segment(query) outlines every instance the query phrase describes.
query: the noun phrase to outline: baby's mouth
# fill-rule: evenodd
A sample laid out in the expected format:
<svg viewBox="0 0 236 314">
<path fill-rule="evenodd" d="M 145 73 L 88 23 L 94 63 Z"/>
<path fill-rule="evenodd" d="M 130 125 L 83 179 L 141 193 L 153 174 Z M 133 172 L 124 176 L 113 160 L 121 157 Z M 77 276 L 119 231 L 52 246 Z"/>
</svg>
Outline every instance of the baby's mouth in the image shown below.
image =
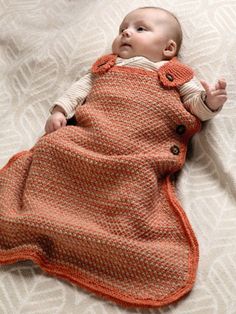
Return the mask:
<svg viewBox="0 0 236 314">
<path fill-rule="evenodd" d="M 120 46 L 123 47 L 131 47 L 131 45 L 127 43 L 124 43 Z"/>
</svg>

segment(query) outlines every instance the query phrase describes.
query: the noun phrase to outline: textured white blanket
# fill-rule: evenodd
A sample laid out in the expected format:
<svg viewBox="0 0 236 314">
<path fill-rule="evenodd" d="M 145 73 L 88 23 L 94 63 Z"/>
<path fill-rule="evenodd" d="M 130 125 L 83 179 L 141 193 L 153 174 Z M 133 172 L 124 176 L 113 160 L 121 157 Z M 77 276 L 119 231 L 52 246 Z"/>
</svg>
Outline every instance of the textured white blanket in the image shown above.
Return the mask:
<svg viewBox="0 0 236 314">
<path fill-rule="evenodd" d="M 203 78 L 212 83 L 219 77 L 224 77 L 228 83 L 229 100 L 220 114 L 213 120 L 204 124 L 202 131 L 194 137 L 188 160 L 178 179 L 178 190 L 181 201 L 196 234 L 200 245 L 200 260 L 196 285 L 191 293 L 177 304 L 158 310 L 126 310 L 94 296 L 81 289 L 43 273 L 38 266 L 30 262 L 0 267 L 0 313 L 9 314 L 40 313 L 88 313 L 121 314 L 125 313 L 208 314 L 235 314 L 236 304 L 236 244 L 236 122 L 236 85 L 235 81 L 236 71 L 236 0 L 188 0 L 184 1 L 170 0 L 161 1 L 87 0 L 0 0 L 0 166 L 1 168 L 14 153 L 31 148 L 39 136 L 44 133 L 44 125 L 48 115 L 48 109 L 56 98 L 88 69 L 98 56 L 110 51 L 110 46 L 124 15 L 131 10 L 140 6 L 161 6 L 174 12 L 182 23 L 184 39 L 181 55 L 182 60 L 194 68 L 198 79 Z"/>
</svg>

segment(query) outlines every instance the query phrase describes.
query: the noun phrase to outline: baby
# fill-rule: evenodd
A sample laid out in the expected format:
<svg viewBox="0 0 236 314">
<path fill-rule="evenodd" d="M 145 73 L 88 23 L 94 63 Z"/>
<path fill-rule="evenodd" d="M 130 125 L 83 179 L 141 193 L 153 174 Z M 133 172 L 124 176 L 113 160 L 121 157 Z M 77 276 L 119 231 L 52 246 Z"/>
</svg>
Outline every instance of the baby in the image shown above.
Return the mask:
<svg viewBox="0 0 236 314">
<path fill-rule="evenodd" d="M 134 67 L 147 69 L 153 71 L 158 69 L 164 64 L 178 55 L 182 40 L 182 32 L 180 24 L 176 17 L 171 13 L 164 9 L 153 7 L 145 7 L 134 10 L 125 17 L 120 26 L 118 35 L 113 42 L 112 47 L 112 52 L 118 56 L 116 60 L 116 65 Z M 178 87 L 182 101 L 186 109 L 203 121 L 214 117 L 221 109 L 227 99 L 226 92 L 226 83 L 224 79 L 220 79 L 215 85 L 210 85 L 202 79 L 201 81 L 204 91 L 200 89 L 193 79 Z M 92 85 L 93 81 L 96 77 L 90 72 L 73 85 L 62 97 L 58 99 L 50 110 L 52 114 L 47 120 L 45 128 L 46 134 L 54 131 L 67 124 L 67 117 L 72 116 L 76 107 L 84 103 Z"/>
<path fill-rule="evenodd" d="M 210 119 L 219 112 L 226 100 L 226 83 L 222 78 L 212 87 L 205 82 L 201 82 L 204 89 L 199 88 L 195 83 L 192 70 L 177 59 L 182 39 L 181 27 L 174 15 L 164 9 L 148 7 L 135 10 L 128 14 L 121 23 L 119 33 L 112 45 L 112 54 L 100 57 L 93 65 L 90 71 L 53 104 L 52 113 L 45 125 L 46 135 L 40 138 L 31 150 L 14 155 L 0 173 L 0 264 L 26 259 L 34 260 L 48 273 L 59 276 L 121 304 L 132 306 L 162 306 L 178 300 L 192 289 L 196 276 L 199 255 L 197 240 L 186 215 L 175 194 L 174 174 L 181 170 L 185 160 L 188 140 L 200 130 L 201 120 Z M 77 126 L 63 127 L 75 112 Z"/>
</svg>

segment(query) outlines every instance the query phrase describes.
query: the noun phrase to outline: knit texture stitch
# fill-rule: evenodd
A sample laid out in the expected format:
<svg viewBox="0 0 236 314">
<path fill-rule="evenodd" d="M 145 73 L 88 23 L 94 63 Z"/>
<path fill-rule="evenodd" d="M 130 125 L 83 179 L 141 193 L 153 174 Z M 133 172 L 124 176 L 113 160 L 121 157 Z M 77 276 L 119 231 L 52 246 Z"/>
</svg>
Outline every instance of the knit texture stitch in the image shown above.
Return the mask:
<svg viewBox="0 0 236 314">
<path fill-rule="evenodd" d="M 126 306 L 162 306 L 177 300 L 191 290 L 195 280 L 198 260 L 198 244 L 189 222 L 176 197 L 172 175 L 181 169 L 185 160 L 187 144 L 189 140 L 201 127 L 198 119 L 185 110 L 175 87 L 189 80 L 193 75 L 192 70 L 181 64 L 176 58 L 156 71 L 114 66 L 115 55 L 109 55 L 99 59 L 92 68 L 96 79 L 85 104 L 78 108 L 76 112 L 77 126 L 67 126 L 40 138 L 32 149 L 13 156 L 8 163 L 0 172 L 0 263 L 4 264 L 29 259 L 34 261 L 50 274 L 59 276 L 112 300 Z"/>
</svg>

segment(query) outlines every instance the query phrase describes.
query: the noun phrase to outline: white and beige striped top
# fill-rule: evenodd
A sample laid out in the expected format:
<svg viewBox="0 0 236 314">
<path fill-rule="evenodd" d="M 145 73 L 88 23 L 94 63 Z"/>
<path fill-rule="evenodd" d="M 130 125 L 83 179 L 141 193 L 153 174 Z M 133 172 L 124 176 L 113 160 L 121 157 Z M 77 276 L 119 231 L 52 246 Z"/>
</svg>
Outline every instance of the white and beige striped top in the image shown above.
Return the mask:
<svg viewBox="0 0 236 314">
<path fill-rule="evenodd" d="M 83 104 L 92 86 L 95 76 L 89 70 L 89 72 L 73 84 L 60 98 L 55 101 L 53 105 L 50 109 L 51 114 L 54 107 L 57 105 L 63 108 L 66 114 L 67 119 L 68 118 L 72 117 L 77 107 Z M 196 116 L 202 121 L 208 120 L 214 117 L 221 109 L 221 108 L 215 112 L 212 112 L 204 103 L 202 99 L 204 92 L 200 87 L 195 76 L 192 80 L 186 83 L 179 87 L 180 96 L 186 109 L 187 110 Z M 159 69 L 162 65 L 168 61 L 153 62 L 142 56 L 139 56 L 127 59 L 123 59 L 119 57 L 116 60 L 116 66 L 123 66 L 136 67 L 151 70 L 155 70 Z"/>
</svg>

